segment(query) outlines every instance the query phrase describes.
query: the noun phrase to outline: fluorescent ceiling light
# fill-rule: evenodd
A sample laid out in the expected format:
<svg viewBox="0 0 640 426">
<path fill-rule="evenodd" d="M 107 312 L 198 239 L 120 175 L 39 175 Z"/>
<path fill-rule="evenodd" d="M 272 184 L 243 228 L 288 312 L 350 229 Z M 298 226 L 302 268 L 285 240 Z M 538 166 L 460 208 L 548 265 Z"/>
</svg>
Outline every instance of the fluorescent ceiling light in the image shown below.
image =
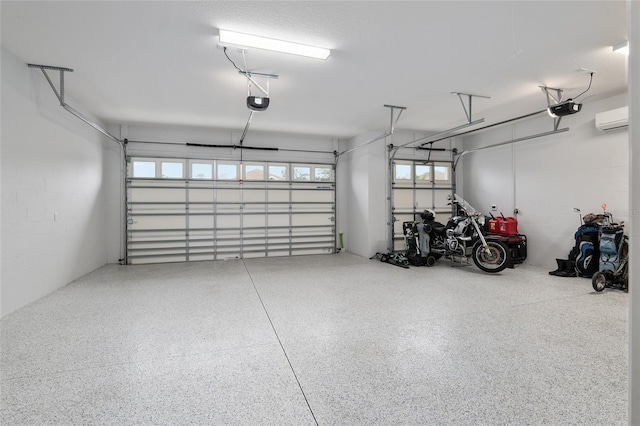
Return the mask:
<svg viewBox="0 0 640 426">
<path fill-rule="evenodd" d="M 330 54 L 330 50 L 323 48 L 311 46 L 285 41 L 245 34 L 219 29 L 220 44 L 232 44 L 246 47 L 250 47 L 292 54 L 314 58 L 326 60 Z"/>
<path fill-rule="evenodd" d="M 620 43 L 613 46 L 612 47 L 613 51 L 618 53 L 622 53 L 628 55 L 629 53 L 629 46 L 628 41 L 625 41 Z"/>
</svg>

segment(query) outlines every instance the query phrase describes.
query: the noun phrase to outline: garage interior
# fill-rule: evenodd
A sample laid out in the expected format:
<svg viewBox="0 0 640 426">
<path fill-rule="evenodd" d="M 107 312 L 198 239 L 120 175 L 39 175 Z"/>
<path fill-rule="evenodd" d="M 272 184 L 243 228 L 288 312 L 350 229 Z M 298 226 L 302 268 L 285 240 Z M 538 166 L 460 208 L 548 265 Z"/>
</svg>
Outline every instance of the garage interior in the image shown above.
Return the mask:
<svg viewBox="0 0 640 426">
<path fill-rule="evenodd" d="M 2 79 L 1 338 L 2 424 L 640 424 L 640 347 L 634 265 L 638 265 L 637 182 L 640 96 L 640 6 L 634 1 L 555 2 L 1 2 Z M 493 274 L 442 258 L 433 266 L 398 267 L 376 260 L 376 254 L 405 251 L 402 224 L 430 208 L 442 224 L 453 214 L 448 198 L 456 193 L 484 214 L 514 216 L 527 240 L 527 258 L 521 265 Z M 595 292 L 588 278 L 551 276 L 557 259 L 567 258 L 584 213 L 602 213 L 603 203 L 630 238 L 630 290 Z M 222 42 L 225 30 L 324 47 L 330 56 L 319 60 Z M 576 114 L 550 118 L 548 107 L 573 100 L 582 107 Z M 628 55 L 613 50 L 626 44 Z"/>
</svg>

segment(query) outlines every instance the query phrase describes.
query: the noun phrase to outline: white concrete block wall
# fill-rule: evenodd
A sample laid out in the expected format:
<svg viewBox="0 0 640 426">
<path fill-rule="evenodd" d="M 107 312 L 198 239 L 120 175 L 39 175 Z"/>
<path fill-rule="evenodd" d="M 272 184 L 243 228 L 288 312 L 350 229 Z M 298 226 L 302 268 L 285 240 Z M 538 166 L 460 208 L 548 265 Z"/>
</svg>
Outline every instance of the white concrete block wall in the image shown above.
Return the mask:
<svg viewBox="0 0 640 426">
<path fill-rule="evenodd" d="M 364 147 L 354 151 L 340 156 L 337 164 L 338 182 L 338 198 L 343 204 L 338 206 L 338 232 L 343 233 L 345 246 L 348 251 L 365 257 L 372 256 L 369 231 L 371 224 L 369 213 L 369 204 L 371 195 L 369 180 L 369 173 L 368 154 L 370 147 Z M 341 151 L 348 150 L 376 137 L 379 133 L 369 132 L 352 139 L 342 147 Z M 381 148 L 377 145 L 382 145 L 384 141 L 379 141 L 372 145 L 373 150 Z"/>
<path fill-rule="evenodd" d="M 40 70 L 29 69 L 24 61 L 2 48 L 1 67 L 2 92 L 1 165 L 2 182 L 1 203 L 2 248 L 1 253 L 1 316 L 5 315 L 26 305 L 81 276 L 107 263 L 106 228 L 107 204 L 103 192 L 105 151 L 115 144 L 61 108 Z"/>
<path fill-rule="evenodd" d="M 463 196 L 476 208 L 486 213 L 494 203 L 506 215 L 512 215 L 515 208 L 519 210 L 519 231 L 529 236 L 528 264 L 555 268 L 555 258 L 566 258 L 573 244 L 573 236 L 579 224 L 578 214 L 572 211 L 573 206 L 581 209 L 583 213 L 600 213 L 604 202 L 616 221 L 628 220 L 629 214 L 628 194 L 629 189 L 628 170 L 628 130 L 601 132 L 595 129 L 594 118 L 596 113 L 627 105 L 626 95 L 619 95 L 596 102 L 585 103 L 581 113 L 561 119 L 560 128 L 569 127 L 570 131 L 471 153 L 463 157 L 461 169 L 465 188 Z M 552 130 L 553 125 L 550 117 L 542 115 L 533 119 L 470 135 L 463 140 L 464 148 L 470 149 Z"/>
</svg>

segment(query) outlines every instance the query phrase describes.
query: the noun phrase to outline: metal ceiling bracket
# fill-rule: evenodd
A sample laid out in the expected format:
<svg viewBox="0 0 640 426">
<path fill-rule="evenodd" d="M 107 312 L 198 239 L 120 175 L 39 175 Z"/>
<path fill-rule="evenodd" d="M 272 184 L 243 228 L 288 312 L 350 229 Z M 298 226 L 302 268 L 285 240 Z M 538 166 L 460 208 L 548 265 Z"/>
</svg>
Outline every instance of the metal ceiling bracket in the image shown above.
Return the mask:
<svg viewBox="0 0 640 426">
<path fill-rule="evenodd" d="M 246 50 L 241 49 L 242 54 L 244 63 L 244 71 L 240 70 L 239 69 L 239 73 L 243 75 L 247 78 L 248 94 L 250 97 L 251 93 L 251 82 L 267 97 L 269 96 L 269 87 L 270 79 L 276 79 L 280 76 L 274 74 L 270 74 L 253 72 L 249 72 L 246 61 Z M 263 88 L 254 78 L 254 76 L 258 77 L 265 78 L 267 83 L 267 89 Z"/>
<path fill-rule="evenodd" d="M 65 102 L 64 81 L 64 72 L 73 72 L 73 69 L 60 67 L 34 64 L 27 64 L 29 68 L 36 68 L 40 69 L 48 82 L 56 97 L 59 101 L 61 106 L 66 110 L 72 114 L 104 135 L 123 146 L 123 141 L 118 138 L 70 106 Z M 46 70 L 59 71 L 59 91 L 56 89 Z"/>
<path fill-rule="evenodd" d="M 475 97 L 480 98 L 491 99 L 490 97 L 486 96 L 469 94 L 465 93 L 457 92 L 451 92 L 452 94 L 456 94 L 459 98 L 466 116 L 468 123 L 472 123 L 472 98 Z M 463 99 L 463 95 L 467 97 L 467 101 L 468 109 Z"/>
<path fill-rule="evenodd" d="M 251 94 L 250 89 L 252 82 L 267 98 L 269 95 L 270 84 L 270 79 L 276 79 L 280 76 L 273 74 L 268 74 L 260 73 L 245 71 L 239 71 L 240 74 L 244 75 L 247 79 L 248 91 L 249 95 Z M 254 76 L 259 77 L 266 78 L 266 89 L 259 84 L 254 78 Z"/>
<path fill-rule="evenodd" d="M 548 108 L 554 105 L 559 104 L 562 100 L 562 95 L 563 89 L 552 88 L 544 86 L 539 86 L 546 96 L 547 102 L 547 106 Z M 562 117 L 552 117 L 554 120 L 554 131 L 557 131 Z M 550 92 L 555 92 L 555 97 L 553 93 Z"/>
<path fill-rule="evenodd" d="M 446 130 L 433 135 L 426 136 L 400 145 L 393 148 L 391 156 L 392 161 L 399 149 L 424 141 L 420 146 L 423 146 L 433 142 L 427 140 L 445 136 L 456 136 L 452 134 L 459 130 L 479 124 L 484 122 L 484 118 L 476 120 L 472 120 L 472 98 L 475 97 L 490 99 L 488 96 L 476 95 L 458 92 L 452 92 L 450 93 L 458 95 L 463 107 L 467 119 L 467 123 Z M 466 96 L 468 103 L 468 110 L 465 105 L 462 96 Z M 384 105 L 390 107 L 394 107 L 389 105 Z M 393 115 L 393 108 L 392 113 Z"/>
<path fill-rule="evenodd" d="M 390 108 L 390 121 L 389 134 L 393 134 L 396 125 L 403 111 L 407 109 L 406 107 L 385 104 L 384 107 Z M 399 109 L 399 110 L 398 114 L 394 122 L 394 111 L 395 109 Z"/>
<path fill-rule="evenodd" d="M 545 94 L 547 99 L 547 103 L 548 107 L 560 103 L 562 100 L 562 94 L 563 90 L 562 89 L 552 88 L 544 86 L 539 86 L 541 89 Z M 551 93 L 549 92 L 555 92 L 555 96 Z"/>
</svg>

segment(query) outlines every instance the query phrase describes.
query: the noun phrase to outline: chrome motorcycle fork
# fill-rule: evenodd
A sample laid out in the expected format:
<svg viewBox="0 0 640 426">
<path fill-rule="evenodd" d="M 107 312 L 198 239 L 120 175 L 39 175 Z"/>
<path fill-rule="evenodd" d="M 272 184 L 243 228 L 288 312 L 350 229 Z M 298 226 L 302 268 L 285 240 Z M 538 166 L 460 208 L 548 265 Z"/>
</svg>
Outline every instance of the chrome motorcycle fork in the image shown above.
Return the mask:
<svg viewBox="0 0 640 426">
<path fill-rule="evenodd" d="M 475 227 L 476 232 L 477 232 L 480 239 L 482 241 L 483 247 L 486 251 L 488 248 L 488 246 L 485 238 L 484 237 L 483 233 L 482 233 L 475 217 L 471 219 L 474 227 Z"/>
</svg>

